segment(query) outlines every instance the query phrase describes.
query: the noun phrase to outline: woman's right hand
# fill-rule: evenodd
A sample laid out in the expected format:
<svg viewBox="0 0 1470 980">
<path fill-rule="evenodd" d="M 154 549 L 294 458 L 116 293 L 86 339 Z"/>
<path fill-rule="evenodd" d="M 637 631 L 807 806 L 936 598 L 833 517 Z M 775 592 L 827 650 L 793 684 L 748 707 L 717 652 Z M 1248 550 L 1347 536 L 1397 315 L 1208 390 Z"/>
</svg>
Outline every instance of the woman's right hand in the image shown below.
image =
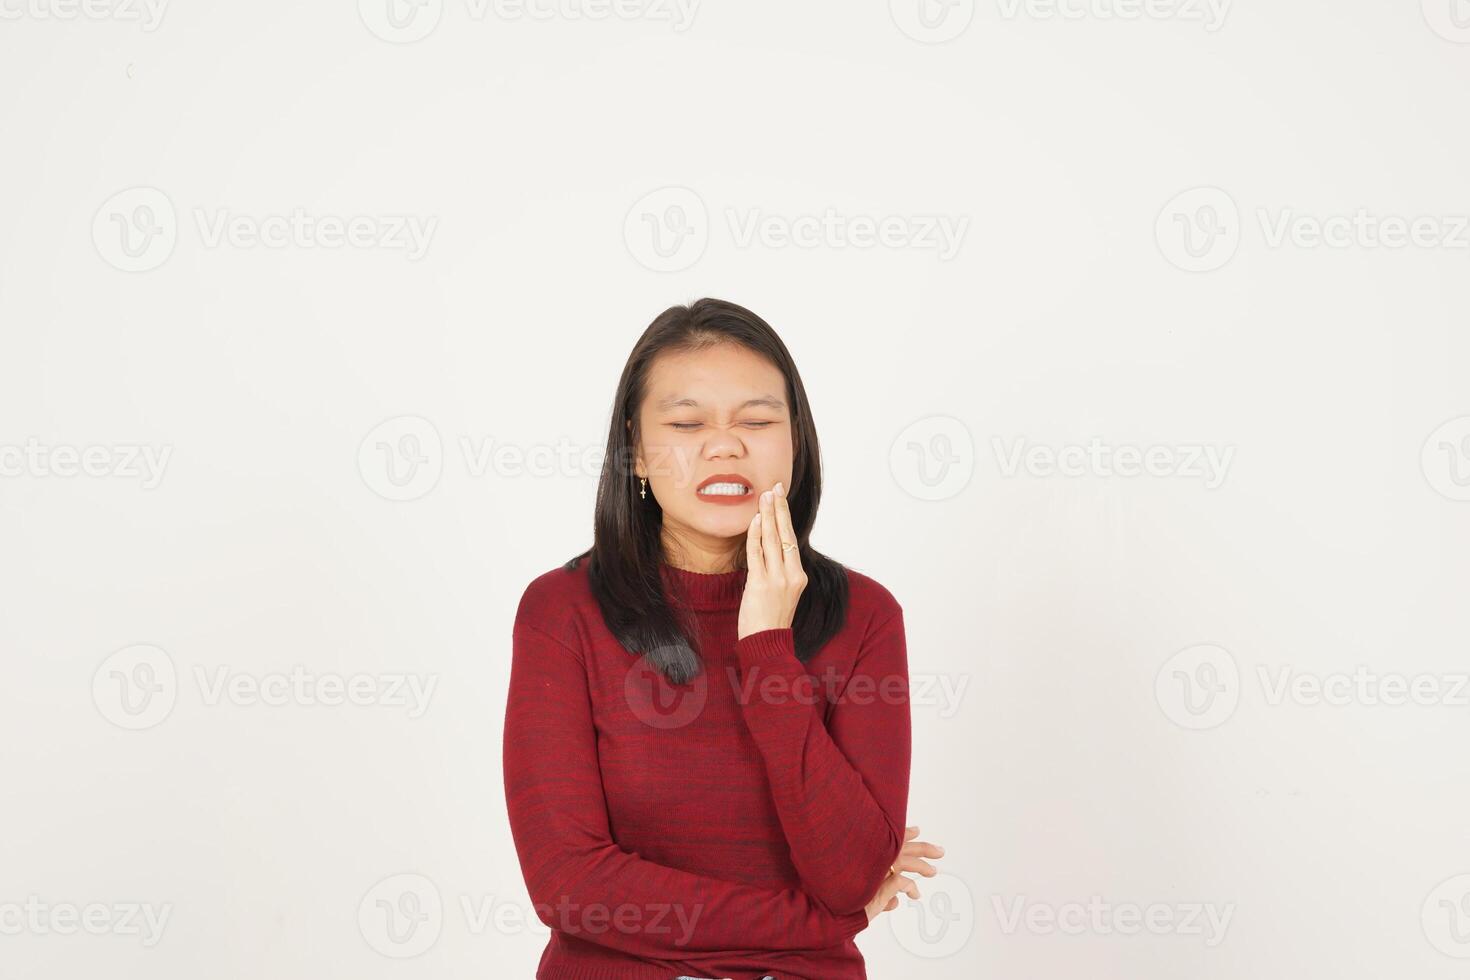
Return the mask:
<svg viewBox="0 0 1470 980">
<path fill-rule="evenodd" d="M 939 858 L 945 852 L 941 846 L 927 842 L 913 840 L 920 830 L 917 826 L 905 827 L 905 842 L 891 872 L 885 877 L 877 892 L 865 908 L 870 922 L 881 912 L 893 910 L 899 905 L 897 895 L 901 892 L 916 900 L 921 896 L 915 881 L 901 872 L 913 871 L 932 878 L 938 870 L 923 857 Z"/>
</svg>

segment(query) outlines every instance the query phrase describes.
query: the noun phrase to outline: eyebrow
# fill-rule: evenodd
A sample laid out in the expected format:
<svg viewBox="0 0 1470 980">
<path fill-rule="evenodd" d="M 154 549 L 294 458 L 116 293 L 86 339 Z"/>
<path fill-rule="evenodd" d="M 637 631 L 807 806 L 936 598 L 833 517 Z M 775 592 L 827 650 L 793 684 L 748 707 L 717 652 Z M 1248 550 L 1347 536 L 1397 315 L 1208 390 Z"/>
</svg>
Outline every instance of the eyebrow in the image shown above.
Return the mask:
<svg viewBox="0 0 1470 980">
<path fill-rule="evenodd" d="M 753 406 L 767 407 L 781 411 L 787 407 L 783 401 L 773 396 L 768 395 L 747 400 L 736 408 L 737 412 Z M 700 403 L 696 400 L 688 397 L 677 398 L 669 397 L 659 401 L 656 408 L 661 411 L 681 407 L 700 407 Z"/>
</svg>

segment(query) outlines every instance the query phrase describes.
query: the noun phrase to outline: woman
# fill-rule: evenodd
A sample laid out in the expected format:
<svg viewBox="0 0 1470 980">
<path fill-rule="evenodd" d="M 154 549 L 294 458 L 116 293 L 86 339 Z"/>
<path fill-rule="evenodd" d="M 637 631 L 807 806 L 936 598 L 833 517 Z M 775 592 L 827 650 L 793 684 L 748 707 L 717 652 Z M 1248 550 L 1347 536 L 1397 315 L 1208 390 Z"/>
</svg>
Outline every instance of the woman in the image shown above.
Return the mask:
<svg viewBox="0 0 1470 980">
<path fill-rule="evenodd" d="M 553 931 L 535 976 L 549 980 L 669 980 L 676 977 L 799 980 L 843 980 L 867 976 L 853 936 L 918 888 L 902 871 L 932 875 L 941 850 L 904 827 L 910 760 L 908 682 L 902 608 L 881 584 L 813 550 L 808 540 L 821 492 L 818 441 L 802 383 L 784 344 L 761 318 L 734 303 L 704 299 L 657 316 L 634 348 L 619 383 L 597 499 L 592 548 L 530 582 L 516 612 L 503 748 L 505 792 L 519 863 L 538 915 Z"/>
</svg>

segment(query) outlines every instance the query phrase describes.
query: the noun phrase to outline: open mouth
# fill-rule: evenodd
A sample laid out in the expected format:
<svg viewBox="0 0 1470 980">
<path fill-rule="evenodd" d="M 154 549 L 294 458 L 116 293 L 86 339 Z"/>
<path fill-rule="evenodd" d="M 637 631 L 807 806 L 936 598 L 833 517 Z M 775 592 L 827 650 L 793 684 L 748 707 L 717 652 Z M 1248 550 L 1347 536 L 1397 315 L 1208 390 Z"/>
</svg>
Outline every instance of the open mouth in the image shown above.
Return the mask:
<svg viewBox="0 0 1470 980">
<path fill-rule="evenodd" d="M 724 482 L 717 482 L 702 487 L 696 492 L 704 496 L 740 497 L 749 495 L 751 491 L 750 487 L 744 483 Z"/>
<path fill-rule="evenodd" d="M 709 474 L 696 488 L 696 493 L 703 501 L 714 504 L 732 505 L 741 504 L 753 494 L 752 484 L 744 474 L 733 472 Z"/>
</svg>

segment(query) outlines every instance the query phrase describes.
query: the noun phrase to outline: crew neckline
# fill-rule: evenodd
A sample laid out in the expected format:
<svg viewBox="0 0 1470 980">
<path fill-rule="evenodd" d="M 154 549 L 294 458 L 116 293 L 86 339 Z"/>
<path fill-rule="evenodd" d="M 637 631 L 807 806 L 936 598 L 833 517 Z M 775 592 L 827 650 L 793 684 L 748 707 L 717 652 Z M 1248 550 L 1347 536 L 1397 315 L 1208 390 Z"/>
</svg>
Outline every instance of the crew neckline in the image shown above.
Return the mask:
<svg viewBox="0 0 1470 980">
<path fill-rule="evenodd" d="M 728 572 L 704 573 L 681 569 L 664 561 L 659 564 L 666 588 L 681 597 L 684 605 L 696 610 L 709 611 L 738 609 L 742 599 L 748 569 L 740 568 Z"/>
</svg>

